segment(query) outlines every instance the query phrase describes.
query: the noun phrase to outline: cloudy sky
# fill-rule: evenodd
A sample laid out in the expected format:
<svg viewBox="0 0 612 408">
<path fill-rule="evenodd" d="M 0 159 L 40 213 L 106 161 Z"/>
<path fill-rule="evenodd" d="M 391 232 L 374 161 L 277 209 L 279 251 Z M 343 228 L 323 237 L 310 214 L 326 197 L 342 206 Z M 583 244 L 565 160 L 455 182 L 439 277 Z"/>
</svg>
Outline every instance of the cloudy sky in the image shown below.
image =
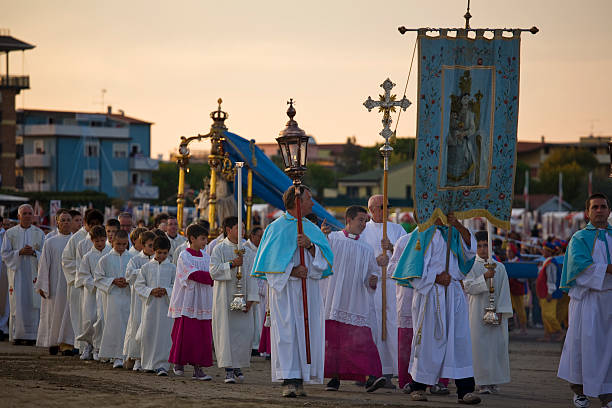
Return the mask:
<svg viewBox="0 0 612 408">
<path fill-rule="evenodd" d="M 286 101 L 291 97 L 297 101 L 297 122 L 320 143 L 344 142 L 348 136 L 356 136 L 358 143 L 369 146 L 380 139 L 380 117 L 361 106 L 367 96 L 376 96 L 385 77 L 391 77 L 401 94 L 406 81 L 416 34 L 399 35 L 396 27 L 452 27 L 464 24 L 465 0 L 389 0 L 382 2 L 359 0 L 318 0 L 298 1 L 264 0 L 87 1 L 77 0 L 19 0 L 3 4 L 0 27 L 11 29 L 11 35 L 37 46 L 25 54 L 25 65 L 21 55 L 11 56 L 11 73 L 31 75 L 31 88 L 18 98 L 17 107 L 85 111 L 103 111 L 101 89 L 106 89 L 105 104 L 125 111 L 128 115 L 156 123 L 152 129 L 153 155 L 166 154 L 177 146 L 180 136 L 207 132 L 211 124 L 208 114 L 216 108 L 217 97 L 222 97 L 230 119 L 226 122 L 231 131 L 259 142 L 272 142 L 286 122 Z M 541 31 L 536 35 L 522 34 L 519 140 L 539 140 L 543 134 L 549 141 L 573 141 L 592 132 L 596 135 L 612 135 L 612 79 L 612 24 L 612 0 L 505 0 L 471 0 L 472 27 L 530 27 L 537 24 Z M 401 117 L 397 135 L 414 137 L 416 125 L 416 103 Z M 415 66 L 408 85 L 408 98 L 416 101 L 417 72 Z M 0 58 L 0 70 L 4 73 L 4 57 Z"/>
</svg>

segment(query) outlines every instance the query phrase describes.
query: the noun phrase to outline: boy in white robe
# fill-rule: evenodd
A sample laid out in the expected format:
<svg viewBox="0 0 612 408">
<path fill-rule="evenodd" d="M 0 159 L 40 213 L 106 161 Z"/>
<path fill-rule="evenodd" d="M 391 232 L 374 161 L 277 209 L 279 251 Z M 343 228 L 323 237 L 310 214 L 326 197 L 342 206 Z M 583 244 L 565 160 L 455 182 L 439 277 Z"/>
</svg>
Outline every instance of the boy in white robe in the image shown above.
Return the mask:
<svg viewBox="0 0 612 408">
<path fill-rule="evenodd" d="M 387 379 L 386 388 L 396 388 L 390 379 L 398 373 L 398 343 L 396 293 L 395 283 L 391 280 L 391 275 L 387 268 L 386 291 L 386 340 L 382 341 L 382 284 L 378 284 L 375 294 L 376 317 L 377 321 L 375 333 L 375 341 L 381 358 L 383 373 Z M 383 242 L 382 230 L 383 226 L 383 195 L 373 195 L 368 202 L 368 208 L 371 218 L 362 234 L 363 239 L 371 246 L 376 257 L 381 254 L 384 245 L 387 256 L 391 258 L 393 251 L 393 246 L 400 237 L 407 234 L 402 226 L 385 220 L 387 224 L 387 240 Z"/>
<path fill-rule="evenodd" d="M 610 202 L 604 194 L 597 193 L 590 196 L 586 203 L 586 214 L 590 222 L 584 229 L 577 232 L 572 236 L 565 256 L 560 288 L 569 291 L 570 300 L 569 311 L 569 324 L 557 375 L 568 382 L 574 394 L 574 407 L 588 407 L 590 403 L 587 396 L 599 397 L 602 407 L 612 407 L 612 227 L 607 221 L 610 215 Z"/>
<path fill-rule="evenodd" d="M 168 361 L 172 344 L 171 332 L 174 320 L 168 316 L 168 308 L 174 282 L 176 266 L 167 259 L 170 248 L 170 243 L 166 237 L 156 237 L 153 245 L 155 253 L 154 259 L 142 266 L 138 271 L 138 276 L 134 285 L 142 303 L 142 316 L 137 338 L 141 345 L 142 367 L 145 371 L 153 371 L 159 376 L 167 376 L 170 365 Z"/>
<path fill-rule="evenodd" d="M 127 252 L 128 240 L 127 232 L 118 229 L 113 238 L 113 250 L 101 257 L 95 271 L 95 283 L 98 290 L 102 295 L 104 314 L 104 326 L 99 354 L 100 358 L 114 359 L 113 368 L 122 368 L 124 359 L 123 346 L 130 308 L 130 289 L 129 284 L 125 277 L 126 267 L 132 256 Z"/>
<path fill-rule="evenodd" d="M 18 212 L 19 224 L 9 229 L 5 232 L 0 255 L 6 266 L 8 278 L 10 312 L 9 329 L 9 340 L 16 345 L 35 345 L 38 331 L 40 304 L 40 297 L 34 287 L 37 274 L 38 263 L 45 237 L 44 232 L 32 224 L 33 216 L 33 209 L 29 204 L 19 206 Z"/>
<path fill-rule="evenodd" d="M 463 281 L 465 291 L 468 295 L 474 376 L 480 394 L 499 393 L 497 385 L 510 382 L 510 372 L 508 348 L 508 318 L 513 316 L 508 279 L 505 268 L 501 263 L 489 258 L 487 235 L 487 231 L 479 231 L 475 234 L 477 245 L 477 255 L 473 266 L 471 270 Z M 496 312 L 500 321 L 500 325 L 485 324 L 483 320 L 484 309 L 489 306 L 489 281 L 492 277 Z M 489 270 L 484 265 L 489 262 L 495 263 L 495 269 Z"/>
<path fill-rule="evenodd" d="M 260 342 L 260 338 L 261 330 L 265 316 L 265 295 L 262 294 L 262 290 L 267 290 L 266 288 L 262 289 L 262 285 L 266 284 L 264 280 L 258 279 L 259 294 L 258 303 L 254 307 L 253 313 L 254 327 L 252 347 L 253 351 L 252 355 L 259 355 L 258 350 Z M 249 238 L 245 244 L 245 246 L 251 249 L 254 255 L 257 251 L 257 248 L 261 240 L 261 236 L 263 235 L 263 229 L 260 227 L 254 227 L 249 234 Z M 249 276 L 251 271 L 248 271 Z"/>
<path fill-rule="evenodd" d="M 141 252 L 142 252 L 143 248 L 142 242 L 141 242 L 139 238 L 142 233 L 148 231 L 147 229 L 138 227 L 139 228 L 136 228 L 130 232 L 130 240 L 131 246 L 130 244 L 129 252 L 133 255 L 131 256 L 135 256 Z"/>
<path fill-rule="evenodd" d="M 324 320 L 322 299 L 320 295 L 319 280 L 330 275 L 333 256 L 326 237 L 315 224 L 303 218 L 304 234 L 297 234 L 295 186 L 291 186 L 283 195 L 283 202 L 288 211 L 267 227 L 260 243 L 253 268 L 253 275 L 267 278 L 269 288 L 272 382 L 283 382 L 283 396 L 293 398 L 299 396 L 306 396 L 303 386 L 304 382 L 319 384 L 323 382 L 324 368 Z M 309 319 L 311 362 L 307 364 L 303 308 L 302 279 L 306 281 Z M 300 186 L 302 214 L 310 214 L 313 204 L 310 191 L 304 186 Z M 299 247 L 304 248 L 304 265 L 301 265 Z"/>
<path fill-rule="evenodd" d="M 142 251 L 133 256 L 128 263 L 126 270 L 126 279 L 130 285 L 131 291 L 130 311 L 123 348 L 123 354 L 129 359 L 126 363 L 126 368 L 136 371 L 140 371 L 142 367 L 141 360 L 141 347 L 140 343 L 137 339 L 137 334 L 141 321 L 141 315 L 143 307 L 141 298 L 134 286 L 141 267 L 150 261 L 155 253 L 154 248 L 155 234 L 149 231 L 145 231 L 133 240 L 134 244 L 142 242 Z"/>
<path fill-rule="evenodd" d="M 76 286 L 83 287 L 83 294 L 81 314 L 82 322 L 82 332 L 77 336 L 77 340 L 86 344 L 80 358 L 83 360 L 99 360 L 98 356 L 102 335 L 103 325 L 96 325 L 97 319 L 103 319 L 103 316 L 98 316 L 98 311 L 103 309 L 101 304 L 98 308 L 98 298 L 97 289 L 95 285 L 95 270 L 101 257 L 111 251 L 111 247 L 107 243 L 107 237 L 105 229 L 100 225 L 96 225 L 91 228 L 89 232 L 90 241 L 92 242 L 92 248 L 82 257 L 76 280 L 77 280 Z"/>
<path fill-rule="evenodd" d="M 254 330 L 253 306 L 259 299 L 257 280 L 250 275 L 255 253 L 248 247 L 244 246 L 244 239 L 238 236 L 238 217 L 227 217 L 223 222 L 223 231 L 226 238 L 214 247 L 210 262 L 210 275 L 215 282 L 213 286 L 213 314 L 212 318 L 213 338 L 218 366 L 226 371 L 225 383 L 243 382 L 244 378 L 241 368 L 249 367 L 252 347 L 252 334 Z M 238 282 L 237 273 L 241 269 L 241 292 L 246 303 L 246 309 L 242 311 L 230 311 L 230 304 L 236 295 Z M 242 249 L 245 254 L 236 254 L 238 239 L 242 239 Z"/>
<path fill-rule="evenodd" d="M 35 286 L 41 297 L 41 308 L 37 339 L 37 346 L 49 348 L 50 354 L 55 355 L 58 351 L 67 356 L 72 355 L 75 336 L 71 323 L 67 295 L 66 281 L 62 269 L 62 253 L 67 244 L 71 234 L 71 217 L 68 210 L 59 209 L 56 214 L 56 219 L 58 231 L 57 235 L 45 241 L 38 267 L 38 274 Z"/>
</svg>

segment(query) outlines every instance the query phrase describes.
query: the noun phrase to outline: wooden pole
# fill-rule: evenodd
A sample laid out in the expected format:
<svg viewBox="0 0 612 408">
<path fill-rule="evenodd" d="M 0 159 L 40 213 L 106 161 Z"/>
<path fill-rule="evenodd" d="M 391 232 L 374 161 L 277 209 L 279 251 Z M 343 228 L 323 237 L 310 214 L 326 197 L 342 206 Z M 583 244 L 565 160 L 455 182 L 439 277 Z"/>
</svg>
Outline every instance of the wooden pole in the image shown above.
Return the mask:
<svg viewBox="0 0 612 408">
<path fill-rule="evenodd" d="M 309 333 L 309 315 L 308 311 L 307 288 L 307 278 L 302 278 L 302 286 L 303 308 L 304 320 L 305 340 L 306 350 L 307 364 L 311 364 L 310 336 Z M 301 205 L 301 190 L 299 186 L 295 186 L 296 196 L 296 213 L 297 217 L 298 234 L 303 234 L 302 214 Z M 300 265 L 305 266 L 304 249 L 303 247 L 299 247 Z"/>
</svg>

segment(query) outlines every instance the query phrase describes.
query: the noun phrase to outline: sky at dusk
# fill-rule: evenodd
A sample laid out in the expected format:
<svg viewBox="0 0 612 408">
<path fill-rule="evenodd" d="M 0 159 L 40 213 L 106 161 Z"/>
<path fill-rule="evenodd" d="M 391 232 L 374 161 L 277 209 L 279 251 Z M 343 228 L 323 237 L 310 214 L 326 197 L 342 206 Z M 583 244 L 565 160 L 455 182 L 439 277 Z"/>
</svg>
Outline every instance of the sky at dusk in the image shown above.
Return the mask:
<svg viewBox="0 0 612 408">
<path fill-rule="evenodd" d="M 353 135 L 361 145 L 371 145 L 380 140 L 380 114 L 369 112 L 361 105 L 368 96 L 375 98 L 382 91 L 378 86 L 389 76 L 397 85 L 395 89 L 401 97 L 407 77 L 417 33 L 398 34 L 397 27 L 462 27 L 466 0 L 398 1 L 329 0 L 289 1 L 272 0 L 184 1 L 142 1 L 22 0 L 3 2 L 0 27 L 10 29 L 13 36 L 37 46 L 25 54 L 25 65 L 19 52 L 11 54 L 10 74 L 30 74 L 31 89 L 17 98 L 17 107 L 102 112 L 101 90 L 106 88 L 105 103 L 134 117 L 156 123 L 152 128 L 152 155 L 167 154 L 178 146 L 180 136 L 208 132 L 211 122 L 208 114 L 216 108 L 216 98 L 223 97 L 223 109 L 229 113 L 228 130 L 259 142 L 272 142 L 286 123 L 286 100 L 295 98 L 298 124 L 320 143 L 341 143 Z M 471 0 L 472 27 L 509 28 L 538 26 L 540 34 L 522 34 L 519 128 L 519 140 L 539 140 L 543 134 L 549 142 L 575 141 L 586 134 L 612 135 L 612 24 L 612 0 L 569 1 L 565 0 Z M 401 117 L 397 136 L 415 136 L 417 70 L 415 61 L 406 96 L 415 103 Z M 0 59 L 0 71 L 4 74 L 4 55 Z"/>
</svg>

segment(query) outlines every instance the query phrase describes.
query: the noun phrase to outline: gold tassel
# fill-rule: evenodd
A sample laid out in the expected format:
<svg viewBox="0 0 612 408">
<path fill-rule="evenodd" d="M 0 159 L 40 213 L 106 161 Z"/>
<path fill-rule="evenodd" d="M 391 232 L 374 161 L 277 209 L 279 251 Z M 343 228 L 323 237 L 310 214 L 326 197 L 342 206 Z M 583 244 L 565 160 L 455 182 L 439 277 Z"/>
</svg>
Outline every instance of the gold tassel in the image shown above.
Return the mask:
<svg viewBox="0 0 612 408">
<path fill-rule="evenodd" d="M 420 239 L 417 239 L 417 244 L 416 242 L 415 250 L 419 251 L 421 250 L 421 246 Z"/>
</svg>

